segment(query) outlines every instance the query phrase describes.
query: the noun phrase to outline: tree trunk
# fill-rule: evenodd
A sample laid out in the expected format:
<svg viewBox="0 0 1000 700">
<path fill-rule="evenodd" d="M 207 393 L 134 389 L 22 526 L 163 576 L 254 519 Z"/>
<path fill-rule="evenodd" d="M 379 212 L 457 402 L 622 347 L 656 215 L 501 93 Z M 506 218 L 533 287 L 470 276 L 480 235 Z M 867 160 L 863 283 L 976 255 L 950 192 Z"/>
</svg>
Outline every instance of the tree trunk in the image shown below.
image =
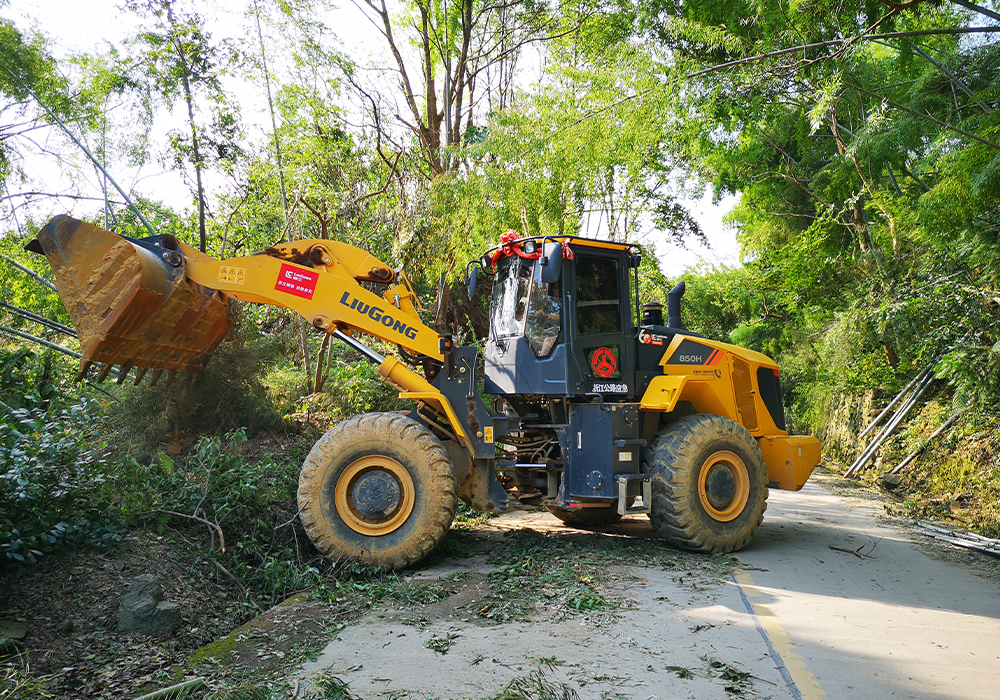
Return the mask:
<svg viewBox="0 0 1000 700">
<path fill-rule="evenodd" d="M 194 101 L 189 79 L 190 70 L 184 48 L 177 35 L 176 24 L 172 9 L 172 0 L 166 0 L 165 4 L 170 30 L 171 41 L 183 66 L 182 83 L 192 141 L 192 150 L 195 169 L 196 191 L 198 206 L 199 238 L 199 248 L 202 253 L 206 253 L 207 245 L 205 200 L 202 176 L 202 163 L 197 126 L 194 115 Z"/>
</svg>

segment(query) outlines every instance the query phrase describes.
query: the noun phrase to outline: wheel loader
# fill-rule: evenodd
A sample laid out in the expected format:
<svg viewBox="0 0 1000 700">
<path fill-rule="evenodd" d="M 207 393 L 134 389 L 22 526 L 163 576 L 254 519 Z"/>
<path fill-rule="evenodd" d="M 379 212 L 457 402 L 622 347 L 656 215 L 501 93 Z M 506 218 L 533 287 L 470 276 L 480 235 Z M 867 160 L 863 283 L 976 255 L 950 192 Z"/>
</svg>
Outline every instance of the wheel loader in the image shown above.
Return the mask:
<svg viewBox="0 0 1000 700">
<path fill-rule="evenodd" d="M 230 299 L 293 309 L 319 331 L 331 334 L 377 365 L 382 378 L 413 403 L 410 413 L 366 413 L 336 425 L 315 444 L 302 467 L 298 488 L 299 515 L 310 538 L 323 554 L 395 569 L 409 567 L 433 552 L 451 526 L 459 498 L 478 511 L 499 511 L 518 506 L 540 505 L 569 525 L 585 528 L 611 524 L 628 514 L 645 513 L 658 534 L 677 547 L 696 552 L 730 552 L 746 546 L 762 522 L 769 488 L 800 490 L 821 457 L 816 438 L 787 434 L 778 366 L 767 356 L 686 331 L 680 317 L 683 282 L 669 293 L 665 321 L 662 305 L 638 300 L 640 251 L 632 245 L 572 236 L 519 236 L 511 232 L 465 268 L 470 297 L 481 274 L 493 276 L 489 331 L 482 357 L 477 347 L 461 347 L 421 322 L 418 299 L 405 274 L 351 245 L 331 240 L 299 240 L 228 260 L 213 259 L 167 234 L 131 240 L 63 215 L 49 222 L 27 248 L 47 256 L 63 301 L 78 330 L 82 351 L 79 379 L 95 372 L 101 381 L 119 364 L 118 382 L 152 373 L 152 379 L 196 376 L 231 328 Z M 362 341 L 367 334 L 396 345 L 399 357 L 381 355 Z"/>
</svg>

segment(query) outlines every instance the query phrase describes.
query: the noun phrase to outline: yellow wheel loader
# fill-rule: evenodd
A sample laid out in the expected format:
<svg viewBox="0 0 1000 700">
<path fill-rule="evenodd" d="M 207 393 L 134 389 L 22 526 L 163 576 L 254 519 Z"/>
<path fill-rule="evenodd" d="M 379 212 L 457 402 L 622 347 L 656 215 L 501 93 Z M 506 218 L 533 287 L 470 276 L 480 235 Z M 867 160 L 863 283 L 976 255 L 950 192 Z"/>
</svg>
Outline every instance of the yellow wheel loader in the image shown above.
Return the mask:
<svg viewBox="0 0 1000 700">
<path fill-rule="evenodd" d="M 82 346 L 80 378 L 95 370 L 102 380 L 117 363 L 121 383 L 134 367 L 134 378 L 198 374 L 230 328 L 229 298 L 287 307 L 376 363 L 383 378 L 414 404 L 410 414 L 367 413 L 334 426 L 310 451 L 300 475 L 298 498 L 303 525 L 318 549 L 332 558 L 348 558 L 392 569 L 413 565 L 435 549 L 451 525 L 459 497 L 478 511 L 497 511 L 520 505 L 540 505 L 568 524 L 580 527 L 607 525 L 630 513 L 646 513 L 657 532 L 679 548 L 701 552 L 729 552 L 746 546 L 761 523 L 769 488 L 800 490 L 820 458 L 820 443 L 813 437 L 786 433 L 778 366 L 769 357 L 686 331 L 679 317 L 683 282 L 669 293 L 666 322 L 660 304 L 638 304 L 639 251 L 630 245 L 571 236 L 517 237 L 509 234 L 466 269 L 470 296 L 481 273 L 494 276 L 484 363 L 475 347 L 459 347 L 420 321 L 417 298 L 405 275 L 354 246 L 330 240 L 303 240 L 274 246 L 256 254 L 220 261 L 203 254 L 167 234 L 131 240 L 63 215 L 49 222 L 27 249 L 46 255 Z M 365 333 L 397 345 L 401 359 L 382 356 L 361 341 Z"/>
</svg>

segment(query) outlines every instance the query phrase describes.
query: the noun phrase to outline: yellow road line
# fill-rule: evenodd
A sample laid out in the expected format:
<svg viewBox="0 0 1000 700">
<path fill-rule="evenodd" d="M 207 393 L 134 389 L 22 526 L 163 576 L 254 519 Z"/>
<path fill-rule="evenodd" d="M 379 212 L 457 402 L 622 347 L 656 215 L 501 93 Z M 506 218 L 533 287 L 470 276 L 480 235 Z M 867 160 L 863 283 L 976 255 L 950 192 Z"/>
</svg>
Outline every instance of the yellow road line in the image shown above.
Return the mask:
<svg viewBox="0 0 1000 700">
<path fill-rule="evenodd" d="M 756 585 L 751 575 L 745 571 L 737 571 L 734 577 L 749 612 L 753 615 L 758 628 L 768 645 L 783 677 L 798 700 L 818 700 L 827 696 L 802 658 L 795 651 L 791 639 L 768 605 L 763 602 L 764 594 Z"/>
</svg>

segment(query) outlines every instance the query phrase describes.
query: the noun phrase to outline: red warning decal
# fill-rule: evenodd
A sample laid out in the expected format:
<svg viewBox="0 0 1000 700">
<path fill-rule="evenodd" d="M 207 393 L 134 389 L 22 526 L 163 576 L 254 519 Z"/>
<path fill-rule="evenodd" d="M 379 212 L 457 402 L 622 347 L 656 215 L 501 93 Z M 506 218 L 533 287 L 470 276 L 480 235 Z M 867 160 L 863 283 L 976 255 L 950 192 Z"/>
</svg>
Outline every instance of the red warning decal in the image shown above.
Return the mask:
<svg viewBox="0 0 1000 700">
<path fill-rule="evenodd" d="M 319 274 L 315 272 L 298 268 L 288 264 L 282 264 L 276 284 L 275 289 L 309 300 L 313 298 Z"/>
<path fill-rule="evenodd" d="M 617 367 L 617 360 L 612 350 L 606 347 L 600 347 L 593 353 L 591 361 L 592 367 L 597 376 L 603 378 L 608 378 L 615 374 Z"/>
</svg>

